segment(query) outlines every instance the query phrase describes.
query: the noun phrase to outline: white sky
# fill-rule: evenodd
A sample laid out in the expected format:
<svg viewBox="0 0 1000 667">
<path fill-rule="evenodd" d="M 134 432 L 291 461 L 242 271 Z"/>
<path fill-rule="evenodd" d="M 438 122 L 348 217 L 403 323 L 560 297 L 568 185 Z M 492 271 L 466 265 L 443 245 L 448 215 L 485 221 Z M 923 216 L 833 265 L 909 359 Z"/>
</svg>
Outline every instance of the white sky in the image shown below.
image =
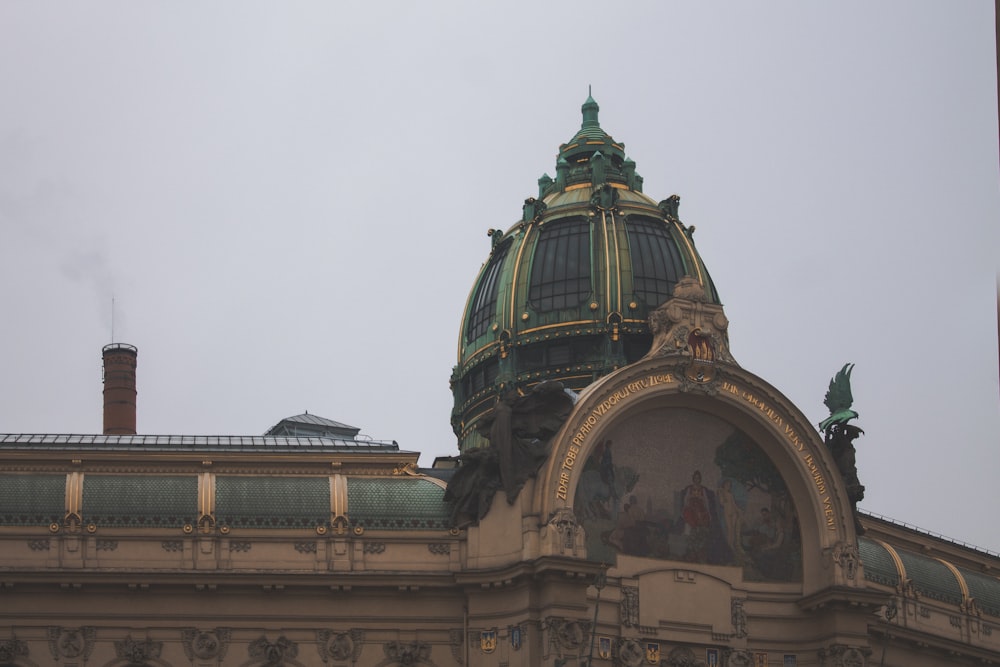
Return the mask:
<svg viewBox="0 0 1000 667">
<path fill-rule="evenodd" d="M 260 434 L 279 419 L 308 410 L 424 453 L 421 463 L 455 452 L 449 385 L 463 303 L 489 247 L 486 229 L 512 225 L 543 171 L 553 175 L 557 147 L 576 132 L 588 84 L 601 107 L 601 125 L 627 148 L 654 199 L 681 194 L 681 218 L 699 229 L 695 238 L 727 308 L 733 353 L 743 366 L 770 381 L 816 422 L 828 414 L 821 402 L 830 378 L 846 361 L 854 362 L 854 407 L 861 414 L 858 466 L 867 493 L 862 508 L 999 551 L 996 482 L 1000 475 L 996 278 L 1000 256 L 996 68 L 993 2 L 899 2 L 521 3 L 5 2 L 0 12 L 0 432 L 101 432 L 101 346 L 111 341 L 111 298 L 117 299 L 114 340 L 139 346 L 138 428 L 141 433 Z"/>
</svg>

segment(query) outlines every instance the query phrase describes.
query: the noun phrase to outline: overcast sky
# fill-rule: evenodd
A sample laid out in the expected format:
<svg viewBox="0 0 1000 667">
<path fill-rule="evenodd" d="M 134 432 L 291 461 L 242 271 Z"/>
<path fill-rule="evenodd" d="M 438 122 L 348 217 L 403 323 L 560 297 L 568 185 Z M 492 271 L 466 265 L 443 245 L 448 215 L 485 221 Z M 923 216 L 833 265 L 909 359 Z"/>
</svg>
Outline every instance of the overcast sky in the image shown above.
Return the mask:
<svg viewBox="0 0 1000 667">
<path fill-rule="evenodd" d="M 654 200 L 679 193 L 681 219 L 697 226 L 696 242 L 725 303 L 736 360 L 783 391 L 815 424 L 828 414 L 822 402 L 829 379 L 844 363 L 853 361 L 860 478 L 867 488 L 863 509 L 999 551 L 996 484 L 1000 476 L 996 279 L 1000 255 L 996 70 L 993 2 L 608 3 L 4 2 L 0 13 L 0 432 L 101 432 L 101 346 L 113 340 L 138 346 L 139 433 L 259 434 L 284 417 L 308 410 L 424 453 L 420 463 L 458 451 L 450 426 L 449 374 L 455 362 L 461 310 L 490 245 L 486 229 L 513 225 L 543 172 L 553 175 L 557 149 L 577 131 L 588 84 L 601 107 L 601 126 L 624 144 Z"/>
</svg>

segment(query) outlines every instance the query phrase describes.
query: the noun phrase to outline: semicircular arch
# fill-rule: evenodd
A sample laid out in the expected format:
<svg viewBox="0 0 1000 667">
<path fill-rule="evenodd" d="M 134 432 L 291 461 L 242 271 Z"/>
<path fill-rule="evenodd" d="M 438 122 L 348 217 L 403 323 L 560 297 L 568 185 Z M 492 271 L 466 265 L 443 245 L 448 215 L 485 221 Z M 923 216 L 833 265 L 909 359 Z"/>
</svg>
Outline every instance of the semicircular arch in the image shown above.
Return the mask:
<svg viewBox="0 0 1000 667">
<path fill-rule="evenodd" d="M 703 494 L 706 506 L 715 503 L 722 524 L 725 478 L 739 479 L 726 465 L 749 465 L 763 471 L 757 480 L 741 479 L 751 486 L 768 479 L 781 481 L 793 508 L 794 519 L 786 517 L 785 525 L 798 531 L 802 581 L 815 581 L 822 567 L 820 558 L 840 544 L 855 544 L 853 516 L 840 475 L 817 431 L 791 402 L 765 381 L 735 366 L 720 365 L 711 383 L 696 384 L 686 378 L 676 359 L 648 358 L 605 377 L 582 393 L 572 414 L 554 440 L 551 457 L 538 476 L 533 508 L 543 520 L 566 508 L 581 514 L 597 515 L 611 507 L 617 523 L 589 528 L 588 545 L 596 544 L 598 530 L 602 543 L 622 553 L 627 530 L 641 521 L 655 532 L 639 535 L 640 544 L 649 549 L 642 540 L 659 539 L 671 542 L 660 554 L 669 559 L 712 558 L 709 547 L 691 548 L 698 539 L 719 541 L 718 536 L 692 537 L 692 528 L 700 523 L 694 515 L 684 518 L 687 495 Z M 670 472 L 672 484 L 664 501 L 672 510 L 654 506 L 651 500 L 626 496 L 627 481 L 615 480 L 619 492 L 601 500 L 602 506 L 578 505 L 585 496 L 589 503 L 596 495 L 595 484 L 609 488 L 608 477 L 616 474 L 616 467 L 602 464 L 600 459 L 612 459 L 602 448 L 611 448 L 607 440 L 624 435 L 627 442 L 614 442 L 613 451 L 632 446 L 635 438 L 646 439 L 645 458 L 632 458 L 633 474 L 650 478 Z M 670 446 L 647 442 L 668 433 L 701 450 L 696 456 L 667 451 Z M 729 537 L 730 557 L 714 556 L 735 562 L 742 559 L 731 554 L 746 547 L 750 537 Z M 766 541 L 766 502 L 745 503 L 757 512 L 756 520 Z M 714 479 L 694 480 L 700 475 L 699 462 L 722 466 L 712 471 Z M 618 521 L 618 515 L 631 509 L 635 515 Z M 679 475 L 690 476 L 682 486 Z M 672 541 L 670 530 L 679 535 Z"/>
</svg>

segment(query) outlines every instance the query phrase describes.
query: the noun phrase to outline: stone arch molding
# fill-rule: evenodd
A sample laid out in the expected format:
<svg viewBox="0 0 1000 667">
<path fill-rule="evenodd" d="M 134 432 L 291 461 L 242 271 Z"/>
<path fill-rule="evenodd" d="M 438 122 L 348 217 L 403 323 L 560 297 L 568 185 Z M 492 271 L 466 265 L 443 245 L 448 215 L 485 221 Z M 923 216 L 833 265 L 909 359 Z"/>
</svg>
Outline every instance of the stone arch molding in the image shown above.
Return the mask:
<svg viewBox="0 0 1000 667">
<path fill-rule="evenodd" d="M 718 364 L 713 378 L 701 383 L 692 381 L 685 373 L 685 365 L 669 359 L 649 357 L 599 380 L 580 395 L 571 415 L 553 441 L 551 457 L 540 472 L 532 502 L 532 509 L 543 522 L 572 511 L 585 462 L 613 429 L 640 414 L 661 409 L 680 408 L 699 411 L 727 422 L 749 435 L 773 463 L 787 484 L 798 514 L 803 542 L 820 547 L 809 553 L 832 549 L 838 544 L 856 544 L 851 507 L 839 472 L 817 431 L 797 408 L 777 390 L 760 378 L 732 364 Z"/>
</svg>

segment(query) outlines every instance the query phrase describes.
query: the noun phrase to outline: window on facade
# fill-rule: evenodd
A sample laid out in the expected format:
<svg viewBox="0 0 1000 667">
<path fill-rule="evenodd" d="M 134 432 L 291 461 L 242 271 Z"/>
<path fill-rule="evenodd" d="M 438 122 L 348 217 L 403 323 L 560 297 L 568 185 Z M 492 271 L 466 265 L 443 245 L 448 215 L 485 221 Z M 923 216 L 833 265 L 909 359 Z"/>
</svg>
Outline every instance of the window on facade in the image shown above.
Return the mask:
<svg viewBox="0 0 1000 667">
<path fill-rule="evenodd" d="M 578 219 L 551 223 L 542 227 L 532 266 L 529 291 L 529 302 L 534 309 L 541 312 L 577 307 L 586 301 L 591 293 L 590 225 L 587 220 Z"/>
<path fill-rule="evenodd" d="M 499 289 L 498 277 L 511 243 L 505 243 L 494 252 L 480 281 L 476 291 L 469 317 L 466 333 L 467 340 L 471 342 L 486 333 L 492 320 L 496 314 L 496 306 Z"/>
<path fill-rule="evenodd" d="M 630 218 L 627 225 L 633 271 L 634 289 L 635 296 L 649 306 L 654 308 L 669 299 L 676 284 L 685 273 L 683 260 L 667 226 L 661 222 L 649 220 Z"/>
</svg>

